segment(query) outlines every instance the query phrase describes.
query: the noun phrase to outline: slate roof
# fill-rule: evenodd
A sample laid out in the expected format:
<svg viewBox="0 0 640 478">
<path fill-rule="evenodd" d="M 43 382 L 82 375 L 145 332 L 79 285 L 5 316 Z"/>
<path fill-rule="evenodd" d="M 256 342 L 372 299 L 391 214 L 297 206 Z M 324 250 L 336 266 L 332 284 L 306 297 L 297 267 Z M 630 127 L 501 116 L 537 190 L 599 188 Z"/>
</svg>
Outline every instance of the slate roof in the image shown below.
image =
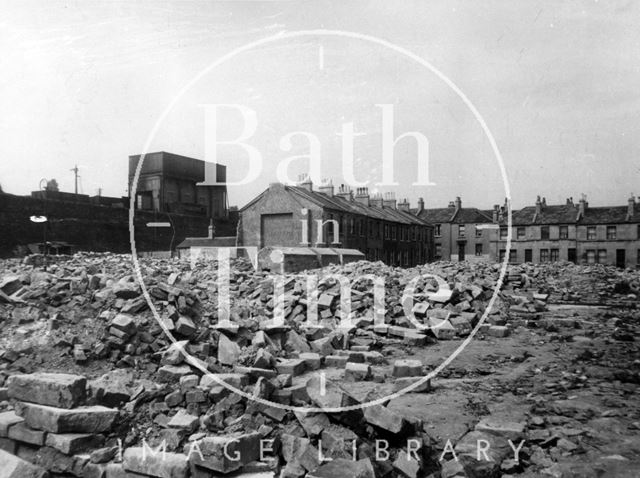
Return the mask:
<svg viewBox="0 0 640 478">
<path fill-rule="evenodd" d="M 536 214 L 536 206 L 528 206 L 512 212 L 512 222 L 514 226 L 521 225 L 529 225 L 538 224 L 542 225 L 583 224 L 587 225 L 606 224 L 640 223 L 640 205 L 635 208 L 635 213 L 632 217 L 628 217 L 628 206 L 600 207 L 587 207 L 584 216 L 579 215 L 579 205 L 567 204 L 569 205 L 551 205 L 543 206 L 541 212 Z M 501 223 L 506 225 L 506 217 Z"/>
<path fill-rule="evenodd" d="M 339 196 L 330 196 L 318 191 L 310 191 L 304 187 L 296 186 L 290 186 L 284 185 L 285 190 L 310 201 L 325 209 L 344 213 L 361 215 L 366 217 L 404 224 L 409 224 L 425 226 L 427 223 L 409 212 L 389 207 L 379 207 L 375 205 L 371 205 L 367 206 L 355 200 L 351 201 Z M 241 209 L 244 210 L 257 201 L 268 192 L 268 189 Z"/>
<path fill-rule="evenodd" d="M 465 224 L 470 223 L 489 223 L 493 221 L 491 215 L 487 215 L 482 211 L 476 208 L 461 208 L 456 212 L 455 208 L 451 207 L 441 208 L 425 209 L 419 213 L 419 217 L 430 224 L 443 223 Z"/>
<path fill-rule="evenodd" d="M 236 247 L 236 236 L 228 236 L 226 237 L 222 236 L 220 237 L 216 237 L 212 239 L 208 238 L 187 238 L 176 247 L 180 249 L 184 248 L 197 247 Z"/>
</svg>

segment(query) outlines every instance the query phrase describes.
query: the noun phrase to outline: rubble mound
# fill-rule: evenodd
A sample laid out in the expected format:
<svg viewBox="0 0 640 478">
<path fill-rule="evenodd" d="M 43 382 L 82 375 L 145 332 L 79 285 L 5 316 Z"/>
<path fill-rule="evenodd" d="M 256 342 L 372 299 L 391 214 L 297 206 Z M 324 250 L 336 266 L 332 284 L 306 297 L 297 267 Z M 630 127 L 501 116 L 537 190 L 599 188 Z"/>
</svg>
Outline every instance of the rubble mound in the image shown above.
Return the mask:
<svg viewBox="0 0 640 478">
<path fill-rule="evenodd" d="M 53 262 L 4 260 L 0 269 L 0 463 L 7 463 L 8 476 L 121 476 L 188 477 L 229 476 L 332 477 L 507 476 L 580 465 L 567 460 L 585 449 L 577 435 L 547 429 L 568 422 L 540 420 L 541 411 L 571 397 L 569 390 L 586 388 L 585 371 L 564 372 L 560 379 L 541 386 L 555 401 L 526 400 L 527 413 L 509 417 L 487 407 L 478 397 L 531 396 L 541 392 L 529 347 L 576 347 L 573 364 L 579 369 L 605 361 L 621 363 L 615 372 L 593 371 L 622 383 L 631 394 L 639 382 L 637 362 L 637 271 L 565 264 L 512 266 L 500 282 L 500 264 L 439 262 L 409 269 L 362 261 L 285 276 L 254 270 L 249 260 L 235 258 L 230 265 L 228 285 L 218 280 L 226 272 L 214 262 L 190 263 L 176 259 L 140 258 L 141 285 L 127 255 L 82 253 Z M 437 376 L 428 377 L 472 333 L 475 358 L 457 359 Z M 439 406 L 454 411 L 455 427 L 437 417 Z M 568 304 L 598 305 L 585 314 L 567 313 Z M 481 459 L 476 443 L 491 443 L 491 459 Z M 597 337 L 604 340 L 602 347 L 585 347 Z M 228 310 L 218 303 L 227 294 L 231 297 Z M 513 370 L 499 374 L 495 370 L 508 364 Z M 512 355 L 501 357 L 500 349 L 514 350 Z M 514 457 L 514 446 L 523 458 Z"/>
</svg>

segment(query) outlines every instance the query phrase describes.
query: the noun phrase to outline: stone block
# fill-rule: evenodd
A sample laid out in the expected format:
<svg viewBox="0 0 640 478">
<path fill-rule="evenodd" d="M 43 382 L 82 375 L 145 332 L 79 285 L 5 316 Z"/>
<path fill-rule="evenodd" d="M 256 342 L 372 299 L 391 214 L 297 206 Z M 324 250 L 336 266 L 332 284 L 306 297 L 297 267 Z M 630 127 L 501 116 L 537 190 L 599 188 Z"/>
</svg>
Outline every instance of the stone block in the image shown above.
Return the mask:
<svg viewBox="0 0 640 478">
<path fill-rule="evenodd" d="M 237 343 L 231 340 L 225 335 L 221 333 L 218 340 L 218 360 L 221 364 L 228 365 L 233 365 L 237 363 L 241 353 L 241 350 Z"/>
<path fill-rule="evenodd" d="M 298 376 L 304 373 L 306 369 L 306 365 L 304 360 L 298 359 L 280 359 L 276 364 L 276 368 L 279 374 L 288 374 L 293 377 Z"/>
<path fill-rule="evenodd" d="M 306 352 L 299 354 L 298 358 L 303 361 L 307 370 L 317 370 L 321 368 L 322 362 L 322 357 L 318 353 Z"/>
<path fill-rule="evenodd" d="M 186 478 L 189 474 L 189 466 L 187 456 L 181 453 L 164 453 L 151 449 L 143 449 L 143 447 L 134 447 L 126 449 L 123 455 L 123 461 L 122 465 L 125 470 L 159 478 Z"/>
<path fill-rule="evenodd" d="M 396 435 L 401 433 L 406 430 L 407 424 L 406 420 L 400 415 L 392 411 L 381 405 L 373 405 L 365 408 L 364 411 L 364 417 L 366 422 L 387 432 Z"/>
<path fill-rule="evenodd" d="M 23 422 L 11 426 L 8 431 L 8 438 L 14 440 L 21 442 L 39 446 L 44 445 L 45 439 L 45 432 L 39 430 L 35 430 L 29 427 Z"/>
<path fill-rule="evenodd" d="M 133 335 L 137 330 L 136 325 L 132 317 L 125 314 L 118 314 L 111 322 L 110 326 L 123 332 L 128 335 Z"/>
<path fill-rule="evenodd" d="M 491 326 L 490 326 L 488 331 L 488 335 L 495 337 L 506 337 L 510 335 L 510 330 L 507 326 L 493 325 Z"/>
<path fill-rule="evenodd" d="M 411 377 L 420 376 L 424 375 L 422 363 L 418 360 L 410 360 L 395 360 L 393 367 L 393 377 Z"/>
<path fill-rule="evenodd" d="M 185 430 L 190 433 L 196 431 L 199 425 L 199 417 L 189 414 L 183 410 L 179 410 L 170 420 L 167 425 L 169 428 L 173 428 Z"/>
<path fill-rule="evenodd" d="M 239 469 L 243 466 L 253 461 L 259 460 L 260 456 L 260 442 L 261 436 L 256 432 L 251 433 L 209 437 L 187 444 L 184 449 L 185 454 L 189 456 L 189 461 L 193 464 L 200 467 L 220 473 L 226 474 Z"/>
<path fill-rule="evenodd" d="M 368 364 L 360 363 L 348 362 L 345 367 L 344 376 L 345 382 L 351 382 L 364 381 L 371 377 L 371 369 Z"/>
<path fill-rule="evenodd" d="M 48 433 L 46 437 L 45 444 L 48 446 L 56 449 L 67 455 L 71 455 L 101 447 L 104 443 L 104 438 L 102 435 L 90 434 L 79 434 L 75 433 L 71 434 L 62 434 Z"/>
<path fill-rule="evenodd" d="M 335 355 L 332 355 L 325 357 L 325 366 L 329 367 L 344 368 L 347 363 L 348 359 L 348 357 L 347 356 Z"/>
<path fill-rule="evenodd" d="M 14 455 L 3 450 L 0 450 L 0 463 L 2 466 L 0 469 L 0 476 L 3 478 L 45 478 L 49 476 L 47 471 L 40 467 L 32 464 Z"/>
<path fill-rule="evenodd" d="M 393 391 L 398 392 L 417 382 L 422 380 L 423 377 L 402 377 L 400 378 L 396 378 L 393 385 Z M 431 383 L 430 379 L 425 381 L 407 393 L 423 393 L 431 391 Z"/>
<path fill-rule="evenodd" d="M 27 403 L 23 403 L 20 408 L 19 413 L 25 420 L 25 422 L 29 427 L 40 430 L 56 433 L 101 433 L 110 430 L 118 415 L 118 410 L 100 406 L 93 406 L 81 407 L 73 409 L 63 409 L 59 408 Z"/>
<path fill-rule="evenodd" d="M 181 377 L 192 374 L 192 372 L 190 367 L 186 365 L 179 366 L 169 365 L 164 365 L 157 370 L 157 381 L 163 383 L 175 384 L 179 383 Z"/>
<path fill-rule="evenodd" d="M 14 410 L 0 413 L 0 437 L 7 437 L 8 432 L 9 428 L 13 425 L 24 421 L 24 419 L 16 414 Z"/>
<path fill-rule="evenodd" d="M 82 376 L 58 373 L 33 373 L 35 374 L 14 375 L 9 377 L 7 384 L 9 396 L 17 400 L 63 408 L 72 408 L 79 405 L 84 401 L 86 393 L 86 378 Z"/>
</svg>

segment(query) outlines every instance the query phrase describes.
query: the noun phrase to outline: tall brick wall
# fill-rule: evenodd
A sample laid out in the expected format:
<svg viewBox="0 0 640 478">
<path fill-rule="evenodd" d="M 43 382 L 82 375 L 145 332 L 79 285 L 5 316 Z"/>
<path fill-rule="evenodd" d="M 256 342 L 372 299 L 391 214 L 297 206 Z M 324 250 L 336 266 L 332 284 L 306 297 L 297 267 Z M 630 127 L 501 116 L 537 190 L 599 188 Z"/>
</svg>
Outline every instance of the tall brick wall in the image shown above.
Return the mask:
<svg viewBox="0 0 640 478">
<path fill-rule="evenodd" d="M 65 201 L 44 200 L 35 198 L 0 193 L 0 257 L 12 256 L 18 246 L 43 241 L 43 225 L 31 222 L 29 216 L 46 214 L 49 220 L 47 224 L 47 240 L 68 242 L 76 246 L 77 250 L 108 251 L 125 253 L 131 250 L 128 221 L 129 209 Z M 171 246 L 175 248 L 186 237 L 206 237 L 209 223 L 207 218 L 201 216 L 171 215 L 137 211 L 134 219 L 136 247 L 139 251 L 168 250 Z M 215 221 L 216 235 L 225 236 L 235 236 L 237 217 L 226 220 Z M 165 222 L 172 221 L 175 228 L 175 237 L 173 228 L 146 228 L 146 222 Z"/>
</svg>

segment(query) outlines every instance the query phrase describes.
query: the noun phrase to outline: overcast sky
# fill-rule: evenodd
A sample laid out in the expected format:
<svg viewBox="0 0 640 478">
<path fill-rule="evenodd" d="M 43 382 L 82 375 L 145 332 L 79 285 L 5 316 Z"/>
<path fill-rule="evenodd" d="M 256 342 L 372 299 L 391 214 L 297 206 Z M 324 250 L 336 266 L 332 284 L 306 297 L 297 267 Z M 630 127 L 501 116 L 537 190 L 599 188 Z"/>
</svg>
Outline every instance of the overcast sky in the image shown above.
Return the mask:
<svg viewBox="0 0 640 478">
<path fill-rule="evenodd" d="M 242 45 L 282 32 L 312 29 L 329 29 L 361 33 L 386 40 L 421 56 L 458 86 L 482 114 L 502 153 L 515 207 L 532 204 L 538 194 L 555 204 L 586 192 L 591 205 L 625 204 L 630 193 L 640 194 L 640 3 L 632 1 L 570 1 L 394 2 L 389 1 L 277 2 L 101 2 L 3 2 L 0 25 L 0 183 L 6 192 L 25 194 L 36 189 L 40 178 L 56 178 L 62 190 L 73 191 L 73 165 L 78 164 L 84 194 L 126 195 L 128 155 L 140 153 L 161 114 L 187 83 L 221 56 Z M 370 190 L 393 191 L 414 203 L 422 195 L 429 207 L 442 207 L 459 195 L 464 204 L 487 208 L 505 198 L 505 187 L 488 140 L 470 111 L 445 83 L 422 66 L 387 48 L 352 38 L 311 36 L 276 41 L 243 53 L 205 75 L 179 99 L 151 139 L 150 151 L 163 150 L 204 159 L 204 104 L 230 103 L 243 105 L 257 112 L 258 128 L 249 142 L 263 154 L 263 174 L 249 185 L 229 188 L 230 204 L 242 206 L 276 179 L 276 166 L 292 155 L 306 154 L 308 146 L 300 137 L 289 152 L 279 148 L 280 138 L 293 130 L 314 133 L 321 141 L 322 175 L 343 183 L 340 132 L 342 123 L 352 122 L 360 135 L 354 144 L 357 180 L 371 182 Z M 395 116 L 395 135 L 416 130 L 429 138 L 430 174 L 435 186 L 411 187 L 417 170 L 413 141 L 404 139 L 396 148 L 396 188 L 374 186 L 381 178 L 381 109 L 375 104 L 392 104 Z M 218 151 L 231 179 L 238 180 L 246 175 L 247 159 L 240 148 L 226 147 Z M 220 138 L 238 136 L 243 123 L 238 115 L 221 118 Z M 305 169 L 303 160 L 290 164 L 293 177 Z"/>
</svg>

